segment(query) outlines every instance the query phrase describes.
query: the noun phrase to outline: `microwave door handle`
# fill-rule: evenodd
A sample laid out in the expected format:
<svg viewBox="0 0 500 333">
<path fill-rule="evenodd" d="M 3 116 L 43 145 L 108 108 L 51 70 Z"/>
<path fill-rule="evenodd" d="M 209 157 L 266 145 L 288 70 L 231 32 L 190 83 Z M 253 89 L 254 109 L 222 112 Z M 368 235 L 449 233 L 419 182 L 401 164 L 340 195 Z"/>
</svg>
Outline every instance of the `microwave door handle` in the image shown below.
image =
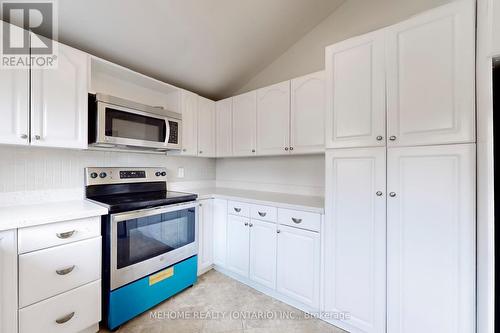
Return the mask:
<svg viewBox="0 0 500 333">
<path fill-rule="evenodd" d="M 170 127 L 168 119 L 165 119 L 165 129 L 166 127 L 165 136 L 166 134 L 165 139 L 165 145 L 168 145 L 170 136 Z"/>
</svg>

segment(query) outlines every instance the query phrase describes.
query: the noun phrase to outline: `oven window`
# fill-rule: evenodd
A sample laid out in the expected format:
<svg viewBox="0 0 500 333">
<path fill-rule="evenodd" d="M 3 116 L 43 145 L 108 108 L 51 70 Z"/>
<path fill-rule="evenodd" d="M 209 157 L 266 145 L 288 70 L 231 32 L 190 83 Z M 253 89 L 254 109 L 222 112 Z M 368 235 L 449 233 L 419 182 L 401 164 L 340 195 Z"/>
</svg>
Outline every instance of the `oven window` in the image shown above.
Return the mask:
<svg viewBox="0 0 500 333">
<path fill-rule="evenodd" d="M 106 136 L 157 142 L 164 142 L 166 137 L 166 125 L 165 120 L 117 110 L 110 108 L 106 108 L 105 117 L 105 134 Z"/>
<path fill-rule="evenodd" d="M 174 250 L 194 242 L 195 240 L 195 208 L 192 208 L 179 211 L 172 212 L 122 221 L 117 223 L 117 269 L 123 268 Z"/>
</svg>

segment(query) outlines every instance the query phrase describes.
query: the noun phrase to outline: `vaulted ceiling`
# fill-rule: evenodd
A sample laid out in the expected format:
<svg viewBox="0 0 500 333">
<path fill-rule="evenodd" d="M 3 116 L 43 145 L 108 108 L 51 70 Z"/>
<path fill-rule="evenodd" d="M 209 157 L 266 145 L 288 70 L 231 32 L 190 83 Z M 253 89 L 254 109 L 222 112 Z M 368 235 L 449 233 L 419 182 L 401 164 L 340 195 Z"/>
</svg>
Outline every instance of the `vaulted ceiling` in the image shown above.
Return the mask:
<svg viewBox="0 0 500 333">
<path fill-rule="evenodd" d="M 229 95 L 239 88 L 335 10 L 345 0 L 116 0 L 58 0 L 59 41 L 153 77 L 214 99 Z"/>
</svg>

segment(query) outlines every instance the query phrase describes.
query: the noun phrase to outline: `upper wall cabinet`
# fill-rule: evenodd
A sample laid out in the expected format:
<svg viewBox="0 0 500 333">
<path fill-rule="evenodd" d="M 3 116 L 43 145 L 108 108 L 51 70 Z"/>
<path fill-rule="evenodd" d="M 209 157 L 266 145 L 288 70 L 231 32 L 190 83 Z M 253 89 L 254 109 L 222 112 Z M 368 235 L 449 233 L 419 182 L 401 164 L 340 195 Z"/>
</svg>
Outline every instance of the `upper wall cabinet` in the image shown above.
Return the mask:
<svg viewBox="0 0 500 333">
<path fill-rule="evenodd" d="M 325 55 L 327 79 L 326 148 L 385 146 L 385 80 L 384 57 L 384 31 L 378 31 L 350 39 L 328 47 Z"/>
<path fill-rule="evenodd" d="M 198 95 L 195 94 L 188 91 L 183 91 L 181 95 L 182 124 L 182 147 L 181 154 L 189 156 L 197 156 L 198 150 Z"/>
<path fill-rule="evenodd" d="M 273 155 L 282 154 L 289 151 L 289 132 L 290 96 L 290 81 L 287 81 L 262 88 L 257 91 L 257 155 Z"/>
<path fill-rule="evenodd" d="M 29 69 L 0 69 L 0 113 L 2 120 L 0 123 L 0 143 L 9 144 L 29 144 Z"/>
<path fill-rule="evenodd" d="M 430 11 L 387 29 L 387 87 L 388 129 L 389 145 L 421 145 L 471 142 L 475 141 L 475 36 L 474 1 L 459 1 Z"/>
<path fill-rule="evenodd" d="M 247 93 L 233 97 L 233 113 L 232 126 L 233 148 L 233 156 L 251 156 L 256 154 L 256 131 L 257 94 L 255 90 Z"/>
<path fill-rule="evenodd" d="M 88 92 L 88 54 L 59 43 L 57 56 L 58 62 L 56 69 L 31 69 L 31 144 L 38 146 L 74 148 L 87 148 Z"/>
<path fill-rule="evenodd" d="M 205 157 L 215 157 L 216 155 L 215 123 L 215 102 L 206 98 L 198 97 L 198 156 Z"/>
<path fill-rule="evenodd" d="M 290 130 L 290 153 L 294 154 L 315 153 L 319 153 L 324 152 L 325 148 L 325 72 L 321 71 L 297 78 L 291 80 Z"/>
<path fill-rule="evenodd" d="M 228 98 L 223 100 L 216 102 L 216 157 L 228 157 L 233 155 L 232 147 L 232 112 L 233 98 Z"/>
</svg>

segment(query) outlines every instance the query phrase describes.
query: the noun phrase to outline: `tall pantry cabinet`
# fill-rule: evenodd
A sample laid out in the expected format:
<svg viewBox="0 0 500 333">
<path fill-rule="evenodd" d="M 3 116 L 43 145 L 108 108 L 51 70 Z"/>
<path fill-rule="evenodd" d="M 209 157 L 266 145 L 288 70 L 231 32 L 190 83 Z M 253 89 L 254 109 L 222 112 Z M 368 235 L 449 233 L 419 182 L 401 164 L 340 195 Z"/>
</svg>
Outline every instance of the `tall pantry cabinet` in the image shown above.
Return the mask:
<svg viewBox="0 0 500 333">
<path fill-rule="evenodd" d="M 432 10 L 390 27 L 329 46 L 326 51 L 327 96 L 326 139 L 326 184 L 324 312 L 349 313 L 346 318 L 330 321 L 351 332 L 396 333 L 436 332 L 451 333 L 475 332 L 475 97 L 474 88 L 475 12 L 474 1 L 460 0 Z"/>
</svg>

